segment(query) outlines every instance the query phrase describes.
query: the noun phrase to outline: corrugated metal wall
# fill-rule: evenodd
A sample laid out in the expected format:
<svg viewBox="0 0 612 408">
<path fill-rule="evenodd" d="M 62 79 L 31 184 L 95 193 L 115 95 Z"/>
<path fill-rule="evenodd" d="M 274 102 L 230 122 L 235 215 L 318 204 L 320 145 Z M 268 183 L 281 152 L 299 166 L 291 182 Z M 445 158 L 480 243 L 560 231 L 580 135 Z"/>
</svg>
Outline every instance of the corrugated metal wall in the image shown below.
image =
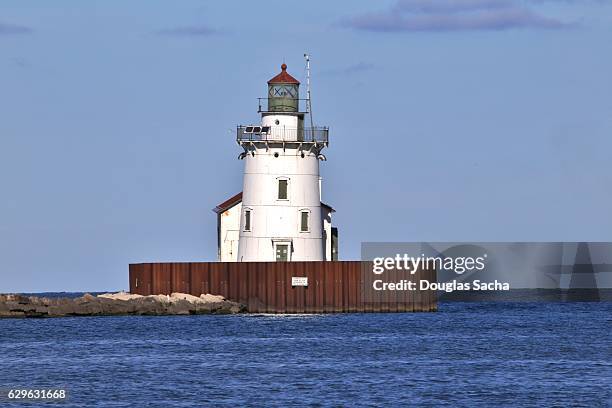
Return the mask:
<svg viewBox="0 0 612 408">
<path fill-rule="evenodd" d="M 321 313 L 344 312 L 392 312 L 435 311 L 437 307 L 437 296 L 435 291 L 381 291 L 375 301 L 365 302 L 363 273 L 361 268 L 368 268 L 371 264 L 358 261 L 317 262 L 224 262 L 161 263 L 129 264 L 130 292 L 143 295 L 158 294 L 169 294 L 175 292 L 189 293 L 196 296 L 207 293 L 221 295 L 229 299 L 246 305 L 249 312 L 256 313 Z M 421 270 L 411 277 L 415 280 L 424 279 L 435 282 L 436 278 L 436 270 Z M 292 277 L 308 277 L 308 287 L 291 287 Z"/>
</svg>

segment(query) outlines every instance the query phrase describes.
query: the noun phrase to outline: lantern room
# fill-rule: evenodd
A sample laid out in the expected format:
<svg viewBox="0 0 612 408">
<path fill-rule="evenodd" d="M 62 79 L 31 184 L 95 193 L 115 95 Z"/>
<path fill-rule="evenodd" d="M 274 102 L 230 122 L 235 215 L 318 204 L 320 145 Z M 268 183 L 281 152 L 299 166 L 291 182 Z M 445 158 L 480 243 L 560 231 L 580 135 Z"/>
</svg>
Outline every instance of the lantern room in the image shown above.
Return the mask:
<svg viewBox="0 0 612 408">
<path fill-rule="evenodd" d="M 297 112 L 299 107 L 299 82 L 286 71 L 287 65 L 283 63 L 281 66 L 281 72 L 273 78 L 268 81 L 268 111 L 273 112 Z"/>
</svg>

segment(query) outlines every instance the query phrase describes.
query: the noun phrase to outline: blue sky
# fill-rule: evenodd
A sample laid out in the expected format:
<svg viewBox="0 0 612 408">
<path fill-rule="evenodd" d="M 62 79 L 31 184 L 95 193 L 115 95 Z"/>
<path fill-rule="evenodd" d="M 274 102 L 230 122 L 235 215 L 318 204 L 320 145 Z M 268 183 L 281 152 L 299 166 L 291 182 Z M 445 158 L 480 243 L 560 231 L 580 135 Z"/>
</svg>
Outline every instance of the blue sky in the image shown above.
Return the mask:
<svg viewBox="0 0 612 408">
<path fill-rule="evenodd" d="M 358 260 L 361 241 L 611 241 L 612 237 L 612 7 L 609 1 L 500 0 L 312 1 L 301 3 L 282 1 L 3 1 L 0 13 L 0 291 L 114 290 L 127 288 L 127 265 L 132 262 L 215 260 L 216 250 L 216 220 L 211 208 L 242 188 L 242 165 L 234 139 L 234 125 L 257 121 L 256 98 L 266 95 L 266 82 L 285 60 L 292 75 L 304 79 L 303 52 L 312 55 L 314 121 L 330 127 L 330 146 L 323 166 L 324 199 L 337 209 L 334 221 L 340 229 L 340 258 Z"/>
</svg>

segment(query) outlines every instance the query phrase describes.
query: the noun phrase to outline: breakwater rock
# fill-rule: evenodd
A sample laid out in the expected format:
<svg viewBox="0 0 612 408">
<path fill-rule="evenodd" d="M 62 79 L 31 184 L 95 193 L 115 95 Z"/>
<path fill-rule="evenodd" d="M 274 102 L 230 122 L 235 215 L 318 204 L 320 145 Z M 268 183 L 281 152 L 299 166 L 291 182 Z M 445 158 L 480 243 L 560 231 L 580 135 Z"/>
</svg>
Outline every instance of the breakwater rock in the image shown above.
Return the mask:
<svg viewBox="0 0 612 408">
<path fill-rule="evenodd" d="M 10 294 L 0 294 L 0 317 L 47 317 L 125 315 L 179 315 L 202 314 L 231 314 L 244 312 L 246 308 L 241 304 L 227 300 L 221 296 L 206 294 L 199 297 L 181 293 L 174 293 L 170 295 L 156 295 L 144 296 L 121 292 L 117 293 L 109 293 L 96 296 L 89 294 L 76 298 L 51 298 Z"/>
</svg>

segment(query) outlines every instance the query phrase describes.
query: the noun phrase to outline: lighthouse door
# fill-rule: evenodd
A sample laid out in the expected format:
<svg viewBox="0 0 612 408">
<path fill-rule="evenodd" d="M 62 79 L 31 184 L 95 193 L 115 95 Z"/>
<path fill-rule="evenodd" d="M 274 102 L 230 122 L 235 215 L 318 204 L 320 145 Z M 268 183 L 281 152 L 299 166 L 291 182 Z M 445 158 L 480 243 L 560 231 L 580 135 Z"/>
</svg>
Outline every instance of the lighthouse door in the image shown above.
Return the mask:
<svg viewBox="0 0 612 408">
<path fill-rule="evenodd" d="M 276 247 L 276 261 L 279 262 L 287 262 L 289 259 L 288 250 L 289 246 L 286 244 L 277 244 Z"/>
</svg>

